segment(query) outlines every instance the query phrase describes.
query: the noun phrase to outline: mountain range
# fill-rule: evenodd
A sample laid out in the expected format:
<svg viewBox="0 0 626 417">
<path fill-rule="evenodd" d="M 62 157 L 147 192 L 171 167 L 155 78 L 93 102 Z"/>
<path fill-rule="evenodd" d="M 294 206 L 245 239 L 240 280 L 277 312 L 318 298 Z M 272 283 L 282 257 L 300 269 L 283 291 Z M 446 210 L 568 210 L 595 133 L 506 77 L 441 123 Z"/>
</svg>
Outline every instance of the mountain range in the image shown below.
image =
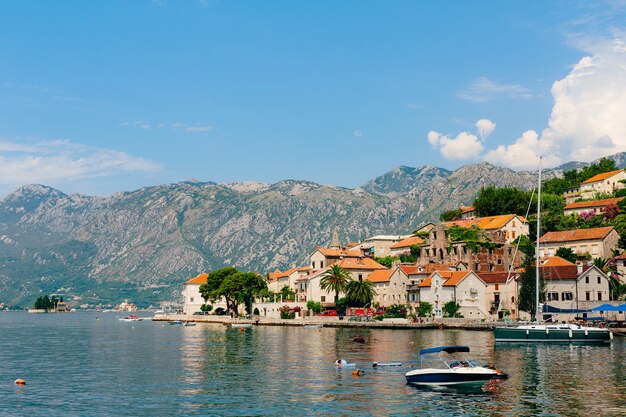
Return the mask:
<svg viewBox="0 0 626 417">
<path fill-rule="evenodd" d="M 126 298 L 144 306 L 166 300 L 179 301 L 183 282 L 201 272 L 229 265 L 245 270 L 263 273 L 306 263 L 308 256 L 317 245 L 328 245 L 333 230 L 338 229 L 342 242 L 357 241 L 379 234 L 407 234 L 426 221 L 436 220 L 441 212 L 471 203 L 482 186 L 493 185 L 529 189 L 536 184 L 537 172 L 519 172 L 485 163 L 465 165 L 453 171 L 432 166 L 396 168 L 358 188 L 353 189 L 304 181 L 286 180 L 271 184 L 248 182 L 225 184 L 192 181 L 149 187 L 104 197 L 67 194 L 45 185 L 25 185 L 0 200 L 0 303 L 30 305 L 39 294 L 61 294 L 74 306 L 118 303 Z M 562 175 L 563 170 L 583 166 L 584 163 L 573 162 L 544 172 L 546 177 Z M 622 168 L 626 166 L 626 152 L 610 156 Z"/>
</svg>

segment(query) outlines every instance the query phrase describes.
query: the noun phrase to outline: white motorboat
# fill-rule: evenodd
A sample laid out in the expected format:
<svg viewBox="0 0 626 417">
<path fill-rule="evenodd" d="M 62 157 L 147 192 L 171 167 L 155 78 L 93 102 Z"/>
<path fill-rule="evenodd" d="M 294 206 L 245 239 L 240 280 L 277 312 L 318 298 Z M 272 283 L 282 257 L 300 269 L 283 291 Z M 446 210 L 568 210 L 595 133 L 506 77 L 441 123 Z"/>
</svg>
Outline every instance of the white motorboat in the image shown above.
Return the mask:
<svg viewBox="0 0 626 417">
<path fill-rule="evenodd" d="M 135 322 L 140 321 L 143 319 L 135 315 L 130 315 L 122 318 L 119 318 L 119 321 L 126 322 Z"/>
<path fill-rule="evenodd" d="M 429 386 L 451 386 L 480 387 L 486 382 L 493 379 L 502 379 L 506 378 L 506 374 L 496 369 L 480 366 L 473 360 L 466 360 L 455 354 L 469 352 L 470 348 L 466 346 L 441 346 L 420 351 L 420 355 L 421 369 L 412 370 L 405 374 L 406 379 L 409 384 Z M 440 364 L 433 363 L 437 359 Z M 436 358 L 432 357 L 436 354 Z"/>
</svg>

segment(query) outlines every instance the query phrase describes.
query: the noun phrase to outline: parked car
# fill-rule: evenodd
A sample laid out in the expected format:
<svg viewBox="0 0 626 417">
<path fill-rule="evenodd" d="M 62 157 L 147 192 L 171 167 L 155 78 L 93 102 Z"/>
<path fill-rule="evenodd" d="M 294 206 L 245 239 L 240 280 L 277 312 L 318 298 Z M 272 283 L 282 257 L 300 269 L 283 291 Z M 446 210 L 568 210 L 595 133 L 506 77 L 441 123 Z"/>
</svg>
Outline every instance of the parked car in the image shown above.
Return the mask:
<svg viewBox="0 0 626 417">
<path fill-rule="evenodd" d="M 324 311 L 319 313 L 318 316 L 337 316 L 338 314 L 336 310 L 326 310 Z"/>
<path fill-rule="evenodd" d="M 197 311 L 192 314 L 194 315 L 209 315 L 209 312 L 201 311 Z"/>
</svg>

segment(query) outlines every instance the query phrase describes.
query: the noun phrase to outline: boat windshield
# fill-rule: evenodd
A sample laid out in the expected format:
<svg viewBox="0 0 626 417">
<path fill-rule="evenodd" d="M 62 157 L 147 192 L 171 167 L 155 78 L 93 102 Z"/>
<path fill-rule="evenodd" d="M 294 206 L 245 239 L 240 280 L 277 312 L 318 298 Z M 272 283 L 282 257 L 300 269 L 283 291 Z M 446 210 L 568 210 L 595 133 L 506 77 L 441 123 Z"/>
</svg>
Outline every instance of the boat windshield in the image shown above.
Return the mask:
<svg viewBox="0 0 626 417">
<path fill-rule="evenodd" d="M 436 355 L 422 355 L 422 367 L 428 366 L 434 368 L 440 368 L 444 365 L 446 367 L 451 369 L 456 368 L 471 368 L 480 366 L 475 362 L 477 361 L 464 357 L 467 355 L 457 353 L 451 354 L 443 351 Z"/>
</svg>

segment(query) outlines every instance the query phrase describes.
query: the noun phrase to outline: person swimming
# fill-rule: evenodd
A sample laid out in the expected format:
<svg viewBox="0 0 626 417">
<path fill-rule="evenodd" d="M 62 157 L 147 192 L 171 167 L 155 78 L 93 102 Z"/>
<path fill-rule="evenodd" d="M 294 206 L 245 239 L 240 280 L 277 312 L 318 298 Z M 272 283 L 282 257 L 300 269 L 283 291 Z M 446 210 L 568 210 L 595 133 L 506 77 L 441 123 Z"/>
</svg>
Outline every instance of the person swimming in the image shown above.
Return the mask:
<svg viewBox="0 0 626 417">
<path fill-rule="evenodd" d="M 338 359 L 335 362 L 335 366 L 336 364 L 337 368 L 351 367 L 353 367 L 357 365 L 353 363 L 348 363 L 346 360 L 342 359 Z"/>
</svg>

